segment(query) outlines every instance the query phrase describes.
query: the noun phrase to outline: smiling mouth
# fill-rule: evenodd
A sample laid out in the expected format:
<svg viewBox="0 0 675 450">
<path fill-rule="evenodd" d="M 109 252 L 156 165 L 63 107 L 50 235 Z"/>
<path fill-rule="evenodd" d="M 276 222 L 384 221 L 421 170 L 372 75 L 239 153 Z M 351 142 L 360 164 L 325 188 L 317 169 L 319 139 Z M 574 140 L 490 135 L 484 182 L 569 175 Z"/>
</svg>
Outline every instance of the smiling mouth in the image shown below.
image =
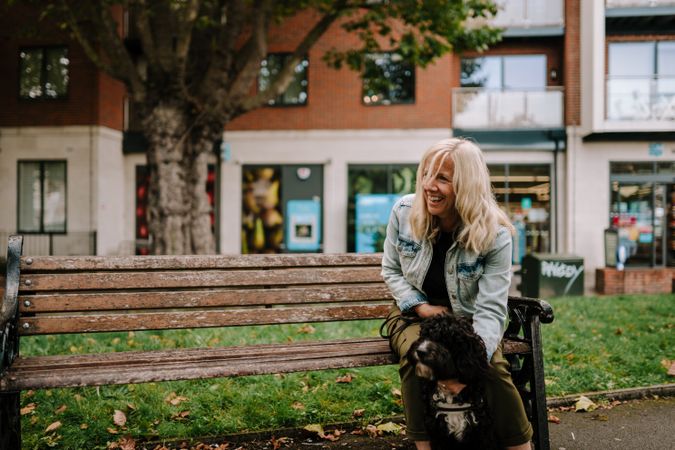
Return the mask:
<svg viewBox="0 0 675 450">
<path fill-rule="evenodd" d="M 443 197 L 439 196 L 435 196 L 429 195 L 428 194 L 427 199 L 430 203 L 440 203 L 443 199 Z"/>
</svg>

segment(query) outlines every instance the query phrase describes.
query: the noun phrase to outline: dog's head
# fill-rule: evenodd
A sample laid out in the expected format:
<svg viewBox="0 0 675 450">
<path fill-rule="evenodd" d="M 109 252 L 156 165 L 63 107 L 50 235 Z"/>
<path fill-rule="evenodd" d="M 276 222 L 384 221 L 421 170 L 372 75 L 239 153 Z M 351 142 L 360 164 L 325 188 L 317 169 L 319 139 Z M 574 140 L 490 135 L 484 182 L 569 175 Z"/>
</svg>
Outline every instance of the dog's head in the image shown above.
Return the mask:
<svg viewBox="0 0 675 450">
<path fill-rule="evenodd" d="M 438 380 L 455 379 L 464 384 L 469 384 L 473 381 L 483 379 L 489 368 L 484 344 L 482 340 L 474 331 L 470 320 L 463 317 L 456 317 L 450 314 L 442 314 L 425 319 L 421 325 L 420 336 L 412 345 L 407 355 L 408 360 L 415 366 L 415 370 L 418 377 L 430 380 Z"/>
</svg>

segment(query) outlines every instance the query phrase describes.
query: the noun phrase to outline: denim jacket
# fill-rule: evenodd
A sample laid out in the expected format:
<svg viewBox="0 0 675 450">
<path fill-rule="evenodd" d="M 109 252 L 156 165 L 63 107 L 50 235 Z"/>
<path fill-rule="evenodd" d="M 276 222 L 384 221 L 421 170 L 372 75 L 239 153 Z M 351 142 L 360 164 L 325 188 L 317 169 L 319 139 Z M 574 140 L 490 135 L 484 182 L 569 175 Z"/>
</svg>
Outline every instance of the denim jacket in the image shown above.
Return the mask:
<svg viewBox="0 0 675 450">
<path fill-rule="evenodd" d="M 507 320 L 507 301 L 511 275 L 512 239 L 507 228 L 501 227 L 489 250 L 479 254 L 465 249 L 462 244 L 455 241 L 447 252 L 445 259 L 445 280 L 453 313 L 472 318 L 474 330 L 483 339 L 489 361 L 501 340 Z M 420 241 L 414 240 L 410 222 L 410 215 L 414 194 L 405 196 L 394 205 L 387 228 L 382 265 L 382 275 L 393 295 L 400 310 L 404 312 L 412 310 L 415 306 L 428 302 L 422 287 L 432 259 L 433 245 L 429 240 Z"/>
</svg>

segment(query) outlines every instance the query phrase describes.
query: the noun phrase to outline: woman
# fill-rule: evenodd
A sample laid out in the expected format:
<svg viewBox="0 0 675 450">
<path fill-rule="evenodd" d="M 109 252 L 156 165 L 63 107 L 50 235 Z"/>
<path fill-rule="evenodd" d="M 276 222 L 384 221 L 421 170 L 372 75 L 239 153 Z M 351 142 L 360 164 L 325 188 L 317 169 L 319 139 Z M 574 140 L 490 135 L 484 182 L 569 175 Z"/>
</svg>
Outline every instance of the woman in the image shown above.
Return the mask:
<svg viewBox="0 0 675 450">
<path fill-rule="evenodd" d="M 402 329 L 390 337 L 392 346 L 400 356 L 400 372 L 408 437 L 414 441 L 418 450 L 431 448 L 424 424 L 424 407 L 414 369 L 406 360 L 405 354 L 419 334 L 419 324 L 404 325 L 398 322 L 402 312 L 424 318 L 447 312 L 472 318 L 474 330 L 483 339 L 494 376 L 486 387 L 488 406 L 492 416 L 499 445 L 509 449 L 530 449 L 532 430 L 519 395 L 508 372 L 508 364 L 502 355 L 501 342 L 507 316 L 507 300 L 511 274 L 512 234 L 514 230 L 507 217 L 497 205 L 491 190 L 488 170 L 481 151 L 474 143 L 461 139 L 445 139 L 432 146 L 423 156 L 418 169 L 416 193 L 402 198 L 393 208 L 387 229 L 381 273 L 397 302 L 387 322 L 389 330 Z M 444 388 L 457 395 L 465 386 L 456 380 L 440 380 Z"/>
</svg>

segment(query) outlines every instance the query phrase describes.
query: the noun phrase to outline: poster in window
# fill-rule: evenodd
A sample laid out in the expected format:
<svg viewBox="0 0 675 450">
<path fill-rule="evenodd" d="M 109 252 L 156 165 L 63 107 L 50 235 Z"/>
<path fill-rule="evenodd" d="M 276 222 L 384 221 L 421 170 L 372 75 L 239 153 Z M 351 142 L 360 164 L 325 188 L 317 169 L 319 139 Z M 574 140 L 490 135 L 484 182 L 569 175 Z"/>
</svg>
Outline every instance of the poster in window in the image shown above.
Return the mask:
<svg viewBox="0 0 675 450">
<path fill-rule="evenodd" d="M 356 194 L 356 253 L 373 253 L 382 251 L 386 234 L 386 228 L 392 207 L 401 196 L 396 194 Z"/>
<path fill-rule="evenodd" d="M 286 243 L 287 250 L 294 251 L 316 252 L 321 250 L 321 202 L 318 200 L 288 200 L 286 210 L 287 214 Z"/>
</svg>

